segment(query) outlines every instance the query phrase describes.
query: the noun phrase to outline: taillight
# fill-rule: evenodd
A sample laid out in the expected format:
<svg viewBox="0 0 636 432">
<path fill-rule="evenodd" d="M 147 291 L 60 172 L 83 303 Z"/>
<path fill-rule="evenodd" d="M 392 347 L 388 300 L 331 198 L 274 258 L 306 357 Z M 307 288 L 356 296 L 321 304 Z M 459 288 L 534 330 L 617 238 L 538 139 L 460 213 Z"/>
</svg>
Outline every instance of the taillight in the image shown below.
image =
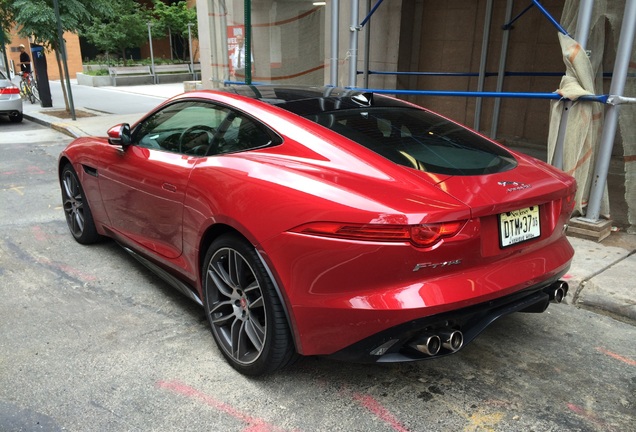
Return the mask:
<svg viewBox="0 0 636 432">
<path fill-rule="evenodd" d="M 466 221 L 449 222 L 414 225 L 356 224 L 348 224 L 332 222 L 315 222 L 302 225 L 291 230 L 293 232 L 302 234 L 336 238 L 343 239 L 388 242 L 408 241 L 418 247 L 431 247 L 443 238 L 452 236 L 458 233 Z"/>
<path fill-rule="evenodd" d="M 562 208 L 565 213 L 571 214 L 574 210 L 575 205 L 576 203 L 574 194 L 570 195 L 569 195 L 562 200 Z"/>
<path fill-rule="evenodd" d="M 10 87 L 0 88 L 0 94 L 19 94 L 20 92 L 18 87 L 15 87 L 14 86 Z"/>
<path fill-rule="evenodd" d="M 425 247 L 431 246 L 436 243 L 441 239 L 446 237 L 450 237 L 456 234 L 460 230 L 464 223 L 463 221 L 456 221 L 452 222 L 448 222 L 431 224 L 416 225 L 411 227 L 411 242 L 415 244 L 416 246 Z"/>
</svg>

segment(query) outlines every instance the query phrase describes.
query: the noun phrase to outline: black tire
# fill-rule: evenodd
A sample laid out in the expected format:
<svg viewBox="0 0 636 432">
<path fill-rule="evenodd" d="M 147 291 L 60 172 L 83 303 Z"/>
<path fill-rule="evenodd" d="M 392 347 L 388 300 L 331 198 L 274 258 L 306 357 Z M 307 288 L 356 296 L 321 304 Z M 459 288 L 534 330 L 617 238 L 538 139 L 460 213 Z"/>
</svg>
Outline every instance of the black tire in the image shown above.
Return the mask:
<svg viewBox="0 0 636 432">
<path fill-rule="evenodd" d="M 22 122 L 23 118 L 23 113 L 18 113 L 14 115 L 9 115 L 9 118 L 10 122 L 17 123 L 18 123 Z"/>
<path fill-rule="evenodd" d="M 26 85 L 28 86 L 25 86 L 27 96 L 29 101 L 33 104 L 35 103 L 36 99 L 33 92 L 32 87 L 31 85 Z"/>
<path fill-rule="evenodd" d="M 98 241 L 102 238 L 97 232 L 91 212 L 82 187 L 75 172 L 70 164 L 66 164 L 63 168 L 60 175 L 60 182 L 64 212 L 69 229 L 76 241 L 82 244 L 91 244 Z"/>
<path fill-rule="evenodd" d="M 272 372 L 289 364 L 297 357 L 285 313 L 272 283 L 264 267 L 252 245 L 236 235 L 223 235 L 214 241 L 207 251 L 202 274 L 204 305 L 213 336 L 221 352 L 233 368 L 245 375 L 256 376 Z"/>
<path fill-rule="evenodd" d="M 38 101 L 40 100 L 38 87 L 37 88 L 37 83 L 34 79 L 31 86 L 32 93 L 36 101 Z"/>
<path fill-rule="evenodd" d="M 20 90 L 20 94 L 24 99 L 28 99 L 27 86 L 26 82 L 22 81 L 21 81 L 19 85 Z"/>
</svg>

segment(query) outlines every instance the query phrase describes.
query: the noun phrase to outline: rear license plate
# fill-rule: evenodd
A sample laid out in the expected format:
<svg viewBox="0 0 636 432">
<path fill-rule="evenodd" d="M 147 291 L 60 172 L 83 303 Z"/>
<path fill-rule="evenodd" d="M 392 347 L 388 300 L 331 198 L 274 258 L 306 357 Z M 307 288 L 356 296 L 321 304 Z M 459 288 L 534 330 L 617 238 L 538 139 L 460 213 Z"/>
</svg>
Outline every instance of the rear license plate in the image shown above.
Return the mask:
<svg viewBox="0 0 636 432">
<path fill-rule="evenodd" d="M 541 236 L 539 213 L 539 205 L 499 214 L 499 223 L 500 243 L 501 247 L 506 247 Z"/>
</svg>

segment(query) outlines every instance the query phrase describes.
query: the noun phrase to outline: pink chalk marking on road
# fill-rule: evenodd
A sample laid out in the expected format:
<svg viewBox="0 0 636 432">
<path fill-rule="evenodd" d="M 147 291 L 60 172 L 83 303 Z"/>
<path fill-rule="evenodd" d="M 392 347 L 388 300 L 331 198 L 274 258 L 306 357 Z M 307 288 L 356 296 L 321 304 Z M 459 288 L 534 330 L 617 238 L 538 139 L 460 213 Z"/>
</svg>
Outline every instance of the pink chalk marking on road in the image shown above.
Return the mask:
<svg viewBox="0 0 636 432">
<path fill-rule="evenodd" d="M 601 430 L 605 430 L 607 431 L 611 430 L 607 424 L 599 420 L 594 414 L 589 412 L 583 408 L 577 405 L 571 403 L 567 403 L 568 408 L 576 414 L 584 418 L 588 421 L 598 426 Z"/>
<path fill-rule="evenodd" d="M 96 281 L 98 278 L 94 275 L 83 272 L 80 270 L 70 266 L 66 265 L 58 265 L 59 268 L 64 272 L 73 276 L 77 277 L 82 280 L 85 281 Z"/>
<path fill-rule="evenodd" d="M 386 423 L 396 431 L 401 432 L 409 432 L 409 429 L 402 425 L 400 421 L 391 413 L 374 398 L 372 396 L 354 393 L 353 398 L 365 408 L 374 414 L 380 419 Z"/>
<path fill-rule="evenodd" d="M 195 399 L 207 405 L 248 424 L 247 428 L 243 429 L 242 432 L 273 432 L 286 431 L 284 429 L 277 427 L 266 422 L 265 420 L 253 417 L 241 412 L 233 407 L 210 396 L 192 387 L 178 381 L 160 381 L 156 383 L 157 387 L 168 390 L 180 395 Z"/>
<path fill-rule="evenodd" d="M 625 363 L 631 366 L 636 366 L 636 361 L 631 359 L 612 352 L 605 349 L 601 347 L 597 347 L 596 350 L 602 353 L 615 359 Z"/>
<path fill-rule="evenodd" d="M 38 167 L 34 166 L 30 166 L 26 168 L 26 172 L 30 174 L 41 175 L 46 174 L 46 171 L 45 171 Z M 15 171 L 9 171 L 1 172 L 0 175 L 5 176 L 10 176 L 15 175 L 21 172 L 22 171 L 13 170 Z"/>
<path fill-rule="evenodd" d="M 38 241 L 45 241 L 48 239 L 48 235 L 44 232 L 40 226 L 36 226 L 31 228 L 33 234 L 35 239 Z"/>
<path fill-rule="evenodd" d="M 97 277 L 91 274 L 85 273 L 78 269 L 65 264 L 60 263 L 52 261 L 47 258 L 41 258 L 37 259 L 38 263 L 48 266 L 53 267 L 60 270 L 68 275 L 75 277 L 85 282 L 89 282 L 96 281 Z"/>
<path fill-rule="evenodd" d="M 40 168 L 35 166 L 28 166 L 26 170 L 29 174 L 33 174 L 40 175 L 46 174 L 46 172 Z"/>
</svg>

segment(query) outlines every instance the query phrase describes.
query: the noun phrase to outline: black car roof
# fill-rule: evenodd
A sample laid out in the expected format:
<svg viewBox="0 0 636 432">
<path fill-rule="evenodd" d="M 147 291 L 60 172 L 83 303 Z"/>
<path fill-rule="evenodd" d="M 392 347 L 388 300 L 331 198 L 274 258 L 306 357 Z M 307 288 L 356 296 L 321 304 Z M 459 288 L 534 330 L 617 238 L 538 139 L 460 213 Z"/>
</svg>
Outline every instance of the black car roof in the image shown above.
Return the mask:
<svg viewBox="0 0 636 432">
<path fill-rule="evenodd" d="M 333 87 L 287 86 L 269 86 L 241 85 L 228 87 L 224 91 L 251 98 L 279 107 L 301 116 L 307 116 L 340 110 L 357 109 L 362 109 L 370 107 L 413 107 L 396 99 L 373 93 L 367 93 L 356 90 Z"/>
</svg>

